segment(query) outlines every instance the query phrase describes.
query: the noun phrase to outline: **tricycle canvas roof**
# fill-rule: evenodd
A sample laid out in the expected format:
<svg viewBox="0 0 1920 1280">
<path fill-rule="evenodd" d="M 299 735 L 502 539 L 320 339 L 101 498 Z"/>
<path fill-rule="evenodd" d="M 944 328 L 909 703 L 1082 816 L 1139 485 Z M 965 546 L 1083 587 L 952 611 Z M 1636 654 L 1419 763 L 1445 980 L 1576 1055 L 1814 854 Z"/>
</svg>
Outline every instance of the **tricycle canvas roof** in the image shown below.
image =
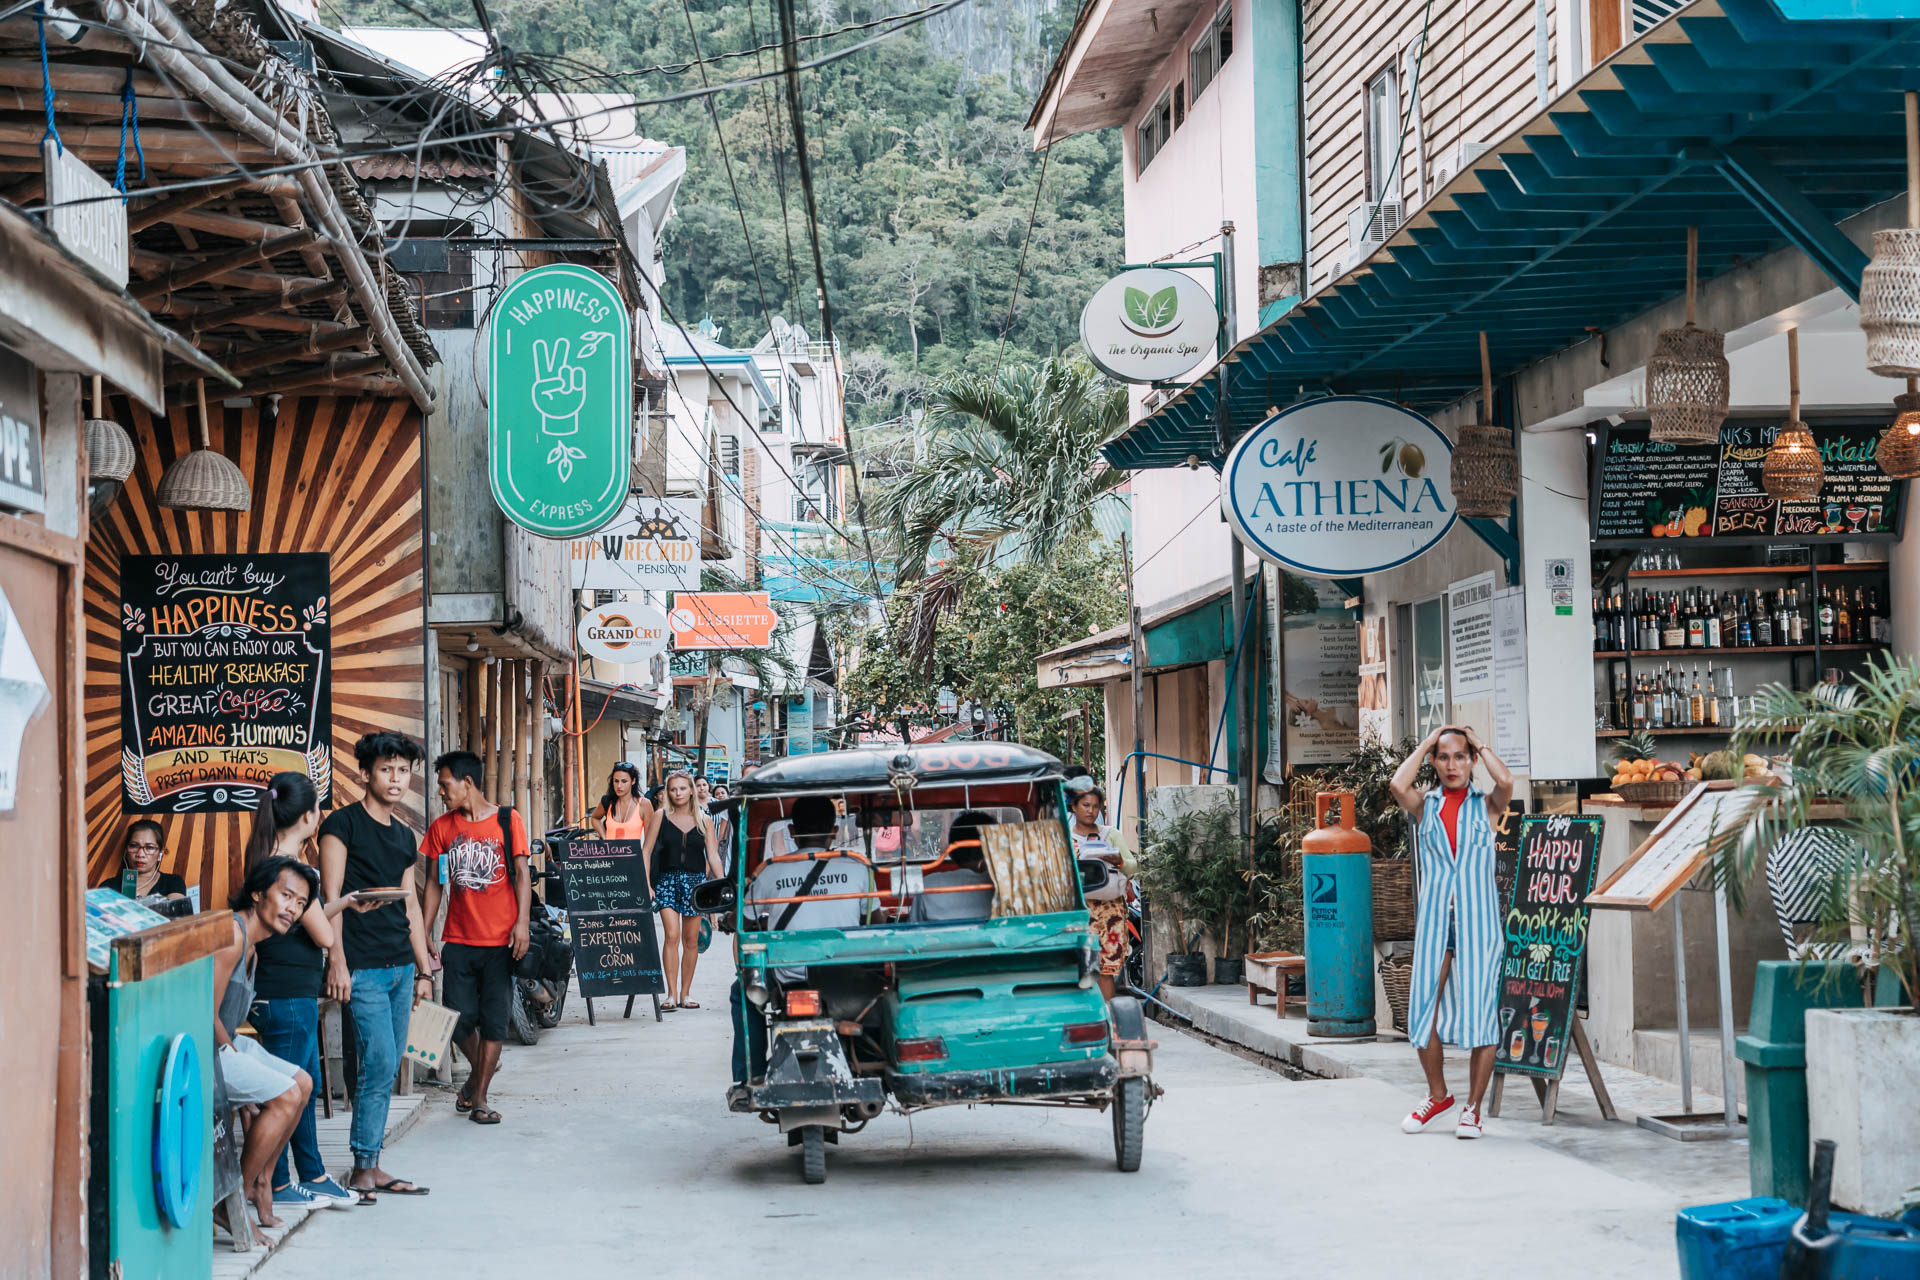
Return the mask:
<svg viewBox="0 0 1920 1280">
<path fill-rule="evenodd" d="M 1113 1108 L 1116 1158 L 1123 1169 L 1138 1168 L 1153 1051 L 1137 998 L 1105 999 L 1094 979 L 1099 959 L 1082 882 L 1106 882 L 1105 864 L 1075 860 L 1057 758 L 1017 743 L 945 743 L 824 753 L 780 759 L 743 778 L 731 881 L 703 885 L 695 904 L 724 913 L 736 934 L 737 1008 L 749 1041 L 747 1080 L 730 1092 L 730 1106 L 773 1119 L 801 1150 L 808 1181 L 824 1178 L 824 1145 L 863 1126 L 889 1105 L 903 1111 L 965 1102 Z"/>
</svg>

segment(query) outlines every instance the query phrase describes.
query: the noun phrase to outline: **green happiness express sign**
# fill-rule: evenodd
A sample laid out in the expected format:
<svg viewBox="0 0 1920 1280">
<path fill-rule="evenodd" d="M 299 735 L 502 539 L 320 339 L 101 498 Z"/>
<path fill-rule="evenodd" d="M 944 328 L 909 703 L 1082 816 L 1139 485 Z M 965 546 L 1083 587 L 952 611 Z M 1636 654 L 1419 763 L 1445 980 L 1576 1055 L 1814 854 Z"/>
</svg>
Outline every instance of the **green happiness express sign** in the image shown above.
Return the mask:
<svg viewBox="0 0 1920 1280">
<path fill-rule="evenodd" d="M 623 301 L 604 276 L 576 265 L 550 265 L 524 272 L 507 286 L 493 310 L 488 332 L 488 439 L 490 484 L 497 504 L 509 518 L 529 531 L 550 538 L 575 537 L 597 529 L 616 516 L 628 489 L 632 382 L 630 319 Z"/>
</svg>

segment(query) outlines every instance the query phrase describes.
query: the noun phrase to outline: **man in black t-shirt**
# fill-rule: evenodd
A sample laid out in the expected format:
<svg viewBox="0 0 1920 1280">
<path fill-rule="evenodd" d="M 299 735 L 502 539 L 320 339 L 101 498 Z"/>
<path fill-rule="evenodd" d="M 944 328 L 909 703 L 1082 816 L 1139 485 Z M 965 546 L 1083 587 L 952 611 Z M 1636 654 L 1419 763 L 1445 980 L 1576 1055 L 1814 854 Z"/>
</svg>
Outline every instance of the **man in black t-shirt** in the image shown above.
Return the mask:
<svg viewBox="0 0 1920 1280">
<path fill-rule="evenodd" d="M 425 929 L 414 892 L 417 838 L 395 815 L 425 757 L 422 747 L 401 733 L 383 732 L 362 736 L 354 751 L 364 786 L 364 799 L 330 813 L 319 829 L 323 891 L 330 902 L 349 892 L 374 889 L 405 889 L 404 900 L 354 905 L 342 918 L 342 943 L 329 953 L 326 994 L 348 1007 L 360 1052 L 349 1141 L 355 1164 L 348 1187 L 369 1204 L 377 1191 L 401 1195 L 425 1194 L 427 1189 L 386 1173 L 379 1164 L 391 1094 L 413 1005 L 433 992 Z"/>
</svg>

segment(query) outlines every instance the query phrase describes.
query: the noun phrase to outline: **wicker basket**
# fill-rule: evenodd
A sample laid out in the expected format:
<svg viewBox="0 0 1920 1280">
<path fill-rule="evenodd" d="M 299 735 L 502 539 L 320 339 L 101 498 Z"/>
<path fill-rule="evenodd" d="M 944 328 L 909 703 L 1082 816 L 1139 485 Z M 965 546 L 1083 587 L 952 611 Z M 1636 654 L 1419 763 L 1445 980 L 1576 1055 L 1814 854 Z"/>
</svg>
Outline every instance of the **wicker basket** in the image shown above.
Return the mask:
<svg viewBox="0 0 1920 1280">
<path fill-rule="evenodd" d="M 93 418 L 86 421 L 86 442 L 88 454 L 89 480 L 123 482 L 131 472 L 136 462 L 136 450 L 126 429 L 111 420 Z"/>
<path fill-rule="evenodd" d="M 1412 862 L 1408 859 L 1375 857 L 1371 862 L 1373 937 L 1376 942 L 1412 939 L 1415 932 L 1416 905 Z"/>
<path fill-rule="evenodd" d="M 1682 328 L 1665 330 L 1658 334 L 1655 351 L 1646 366 L 1645 395 L 1651 422 L 1650 438 L 1656 441 L 1699 444 L 1716 443 L 1729 408 L 1730 374 L 1723 333 L 1689 323 Z"/>
<path fill-rule="evenodd" d="M 1518 492 L 1519 464 L 1511 432 L 1503 427 L 1483 425 L 1463 426 L 1451 460 L 1451 489 L 1462 517 L 1505 518 L 1511 514 L 1511 504 Z"/>
<path fill-rule="evenodd" d="M 224 455 L 204 447 L 178 458 L 166 469 L 157 488 L 156 498 L 159 505 L 170 508 L 194 510 L 247 510 L 251 505 L 250 489 L 245 476 L 237 465 Z"/>
<path fill-rule="evenodd" d="M 1896 420 L 1882 433 L 1877 450 L 1877 461 L 1884 474 L 1897 479 L 1920 479 L 1920 395 L 1910 391 L 1895 397 Z"/>
<path fill-rule="evenodd" d="M 1899 228 L 1874 232 L 1872 258 L 1862 272 L 1859 300 L 1859 320 L 1866 337 L 1867 367 L 1878 376 L 1895 377 L 1920 374 L 1920 228 Z"/>
<path fill-rule="evenodd" d="M 1390 955 L 1379 961 L 1378 970 L 1386 994 L 1392 1026 L 1397 1030 L 1406 1031 L 1408 1024 L 1413 956 L 1409 953 L 1402 955 Z"/>
<path fill-rule="evenodd" d="M 1763 459 L 1762 472 L 1762 487 L 1769 496 L 1781 501 L 1817 501 L 1825 481 L 1824 465 L 1819 448 L 1805 422 L 1795 419 L 1783 424 Z"/>
<path fill-rule="evenodd" d="M 1612 790 L 1630 803 L 1640 804 L 1675 803 L 1683 799 L 1693 784 L 1683 779 L 1619 783 L 1613 786 Z"/>
</svg>

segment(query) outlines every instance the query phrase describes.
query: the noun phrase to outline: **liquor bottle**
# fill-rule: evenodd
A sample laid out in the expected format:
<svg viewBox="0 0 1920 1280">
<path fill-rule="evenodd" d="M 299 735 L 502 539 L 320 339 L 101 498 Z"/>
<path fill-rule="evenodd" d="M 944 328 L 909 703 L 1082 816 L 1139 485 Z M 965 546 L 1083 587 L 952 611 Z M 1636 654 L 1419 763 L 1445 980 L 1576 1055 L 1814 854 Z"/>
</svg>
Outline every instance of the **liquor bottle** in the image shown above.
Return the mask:
<svg viewBox="0 0 1920 1280">
<path fill-rule="evenodd" d="M 1686 646 L 1686 628 L 1680 609 L 1678 593 L 1670 593 L 1663 624 L 1660 649 L 1680 649 Z"/>
<path fill-rule="evenodd" d="M 1731 592 L 1722 592 L 1719 611 L 1719 643 L 1721 647 L 1732 647 L 1738 644 L 1738 616 Z"/>
<path fill-rule="evenodd" d="M 1837 591 L 1837 600 L 1835 634 L 1835 642 L 1839 644 L 1848 644 L 1853 642 L 1853 613 L 1849 605 L 1846 590 L 1844 586 Z"/>
<path fill-rule="evenodd" d="M 1705 617 L 1705 644 L 1707 648 L 1714 649 L 1722 647 L 1724 639 L 1721 608 L 1710 593 L 1705 599 L 1704 605 Z"/>
<path fill-rule="evenodd" d="M 1744 595 L 1737 595 L 1738 606 L 1737 643 L 1740 647 L 1752 647 L 1755 643 L 1755 637 L 1751 610 Z"/>
<path fill-rule="evenodd" d="M 1874 643 L 1885 644 L 1890 638 L 1889 622 L 1880 596 L 1879 589 L 1875 588 L 1869 593 L 1869 639 Z"/>
<path fill-rule="evenodd" d="M 1782 588 L 1776 591 L 1774 606 L 1774 624 L 1773 628 L 1776 645 L 1790 644 L 1791 628 L 1787 605 L 1786 589 Z"/>
<path fill-rule="evenodd" d="M 1806 642 L 1806 626 L 1797 585 L 1789 591 L 1789 637 L 1788 642 L 1796 646 L 1804 646 Z"/>
<path fill-rule="evenodd" d="M 1707 724 L 1707 707 L 1698 664 L 1695 665 L 1689 697 L 1689 725 L 1700 726 Z"/>
<path fill-rule="evenodd" d="M 1719 727 L 1723 724 L 1719 685 L 1712 665 L 1708 663 L 1706 678 L 1707 687 L 1706 694 L 1707 725 Z"/>
<path fill-rule="evenodd" d="M 1631 713 L 1631 727 L 1636 730 L 1646 728 L 1648 717 L 1647 698 L 1644 675 L 1634 676 Z"/>
<path fill-rule="evenodd" d="M 1686 625 L 1686 644 L 1688 648 L 1703 648 L 1706 644 L 1705 616 L 1695 589 L 1688 589 L 1686 603 L 1683 613 Z"/>
<path fill-rule="evenodd" d="M 1754 642 L 1756 647 L 1772 647 L 1775 643 L 1772 620 L 1758 589 L 1754 589 L 1751 594 L 1751 608 L 1753 616 L 1753 626 Z"/>
<path fill-rule="evenodd" d="M 1829 587 L 1825 584 L 1821 585 L 1818 603 L 1818 640 L 1822 645 L 1835 643 L 1836 612 L 1833 605 Z"/>
<path fill-rule="evenodd" d="M 1653 682 L 1649 689 L 1648 708 L 1649 727 L 1656 729 L 1664 728 L 1667 724 L 1666 713 L 1666 697 L 1658 682 L 1659 676 L 1649 677 Z"/>
</svg>

